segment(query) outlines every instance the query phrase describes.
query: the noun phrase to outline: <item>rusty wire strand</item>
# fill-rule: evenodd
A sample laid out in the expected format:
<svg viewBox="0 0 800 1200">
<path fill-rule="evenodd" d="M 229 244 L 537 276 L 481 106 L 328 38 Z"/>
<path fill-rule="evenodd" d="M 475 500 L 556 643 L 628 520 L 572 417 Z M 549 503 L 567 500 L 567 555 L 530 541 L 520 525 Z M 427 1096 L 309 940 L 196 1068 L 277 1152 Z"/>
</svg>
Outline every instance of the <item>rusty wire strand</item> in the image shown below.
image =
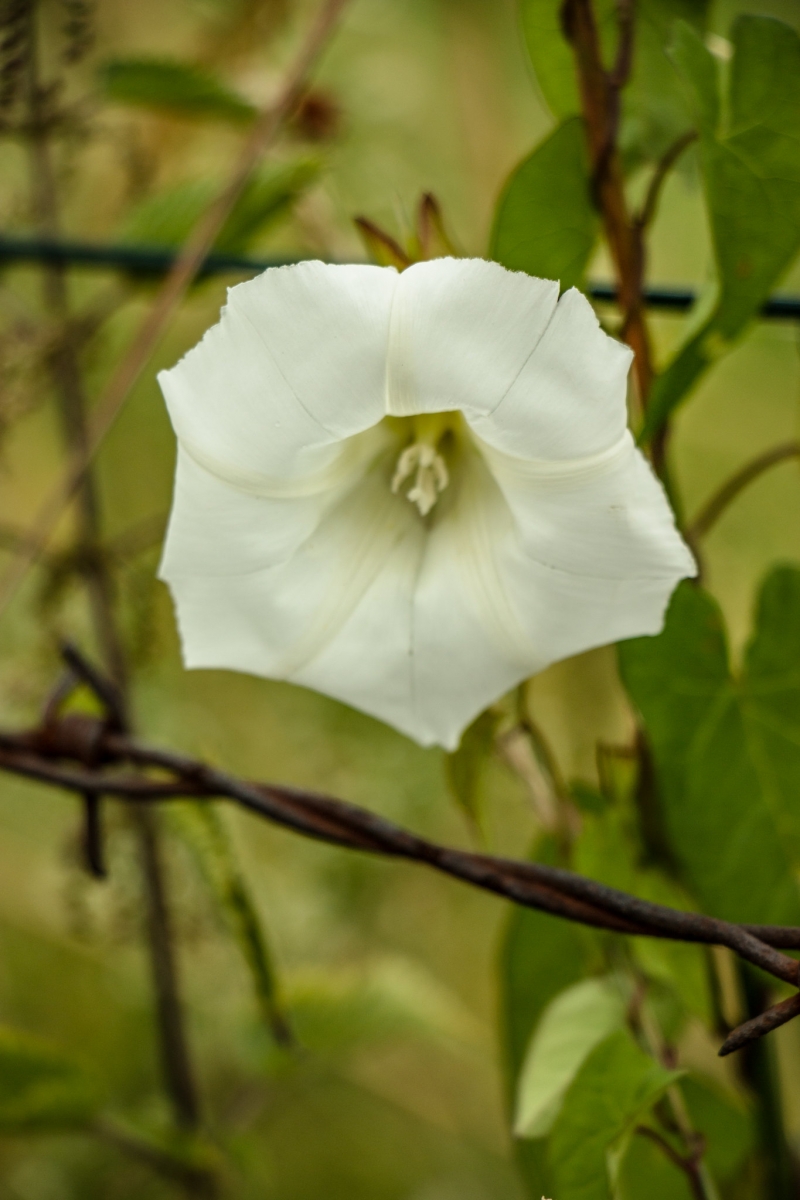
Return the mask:
<svg viewBox="0 0 800 1200">
<path fill-rule="evenodd" d="M 419 862 L 457 879 L 510 900 L 581 924 L 620 933 L 726 947 L 781 981 L 800 987 L 800 964 L 780 949 L 800 950 L 800 928 L 732 923 L 696 912 L 678 910 L 647 901 L 572 872 L 544 864 L 470 852 L 432 842 L 368 810 L 321 793 L 285 785 L 247 781 L 181 753 L 144 744 L 125 733 L 115 687 L 72 645 L 62 651 L 72 680 L 86 684 L 100 700 L 107 715 L 103 719 L 81 713 L 60 713 L 68 694 L 63 678 L 58 684 L 39 727 L 17 732 L 0 730 L 0 769 L 70 791 L 81 797 L 102 795 L 147 803 L 172 799 L 229 799 L 262 817 L 313 839 L 356 850 Z M 800 1014 L 800 992 L 733 1030 L 720 1053 L 729 1054 Z"/>
</svg>

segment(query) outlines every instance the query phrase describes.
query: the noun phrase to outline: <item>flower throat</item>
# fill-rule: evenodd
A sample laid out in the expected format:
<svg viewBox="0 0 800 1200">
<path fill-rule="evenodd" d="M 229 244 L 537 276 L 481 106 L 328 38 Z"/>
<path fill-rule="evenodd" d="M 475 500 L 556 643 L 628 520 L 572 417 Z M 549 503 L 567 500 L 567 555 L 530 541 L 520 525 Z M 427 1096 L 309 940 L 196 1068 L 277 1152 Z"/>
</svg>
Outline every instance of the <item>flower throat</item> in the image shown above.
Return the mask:
<svg viewBox="0 0 800 1200">
<path fill-rule="evenodd" d="M 442 452 L 442 444 L 448 436 L 454 435 L 462 417 L 456 411 L 442 413 L 420 414 L 410 418 L 413 441 L 403 449 L 398 459 L 391 485 L 392 493 L 399 493 L 407 481 L 413 478 L 412 486 L 405 492 L 406 499 L 415 504 L 422 516 L 427 516 L 436 504 L 440 495 L 448 485 L 450 477 L 446 461 Z"/>
</svg>

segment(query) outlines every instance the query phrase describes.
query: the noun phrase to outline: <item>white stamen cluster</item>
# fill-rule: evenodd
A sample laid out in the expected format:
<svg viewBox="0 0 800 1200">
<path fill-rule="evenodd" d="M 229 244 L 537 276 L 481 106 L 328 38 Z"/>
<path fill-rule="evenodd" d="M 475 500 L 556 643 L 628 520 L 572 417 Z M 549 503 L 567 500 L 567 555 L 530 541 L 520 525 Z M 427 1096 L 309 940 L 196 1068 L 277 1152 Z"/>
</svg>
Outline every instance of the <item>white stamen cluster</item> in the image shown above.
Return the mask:
<svg viewBox="0 0 800 1200">
<path fill-rule="evenodd" d="M 446 487 L 449 481 L 449 475 L 445 461 L 432 445 L 427 443 L 415 442 L 404 449 L 399 458 L 391 486 L 392 493 L 398 493 L 404 482 L 416 472 L 415 482 L 406 494 L 408 500 L 417 505 L 421 515 L 426 516 L 436 504 L 439 495 Z"/>
</svg>

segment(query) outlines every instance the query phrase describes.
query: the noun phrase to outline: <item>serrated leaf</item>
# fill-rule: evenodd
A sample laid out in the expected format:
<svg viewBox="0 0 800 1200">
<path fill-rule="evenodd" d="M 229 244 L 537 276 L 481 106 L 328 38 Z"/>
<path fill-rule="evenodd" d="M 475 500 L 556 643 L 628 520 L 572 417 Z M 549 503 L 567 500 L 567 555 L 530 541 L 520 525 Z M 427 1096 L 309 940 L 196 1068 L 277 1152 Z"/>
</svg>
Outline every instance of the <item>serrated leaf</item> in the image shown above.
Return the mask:
<svg viewBox="0 0 800 1200">
<path fill-rule="evenodd" d="M 665 50 L 673 24 L 679 19 L 690 22 L 699 30 L 704 30 L 710 5 L 707 0 L 641 0 L 636 6 L 636 25 L 632 76 L 623 93 L 620 141 L 622 152 L 629 166 L 658 159 L 675 139 L 690 126 L 690 113 L 678 75 Z M 564 36 L 560 19 L 561 5 L 554 0 L 523 0 L 521 11 L 524 35 L 538 84 L 551 111 L 559 119 L 578 113 L 580 109 L 573 52 Z M 605 63 L 610 64 L 615 56 L 618 32 L 617 7 L 614 0 L 596 0 L 593 7 L 598 25 Z"/>
<path fill-rule="evenodd" d="M 197 802 L 183 804 L 173 812 L 173 820 L 194 853 L 243 956 L 251 976 L 255 994 L 265 1021 L 277 1041 L 284 1044 L 291 1041 L 291 1034 L 279 1000 L 277 980 L 271 952 L 258 912 L 245 879 L 240 869 L 227 832 L 214 804 Z"/>
<path fill-rule="evenodd" d="M 613 1182 L 609 1162 L 611 1150 L 618 1149 L 635 1124 L 683 1073 L 665 1069 L 642 1051 L 625 1030 L 609 1034 L 590 1054 L 570 1086 L 550 1138 L 549 1155 L 554 1177 L 554 1195 L 560 1200 L 611 1200 Z"/>
<path fill-rule="evenodd" d="M 591 1051 L 609 1034 L 624 1027 L 628 997 L 621 979 L 608 976 L 582 981 L 560 993 L 546 1008 L 531 1040 L 518 1080 L 514 1132 L 519 1137 L 542 1138 L 549 1133 L 558 1115 L 567 1089 Z"/>
<path fill-rule="evenodd" d="M 100 68 L 101 85 L 108 98 L 119 103 L 155 109 L 198 119 L 216 119 L 239 124 L 249 122 L 255 117 L 257 109 L 221 82 L 207 69 L 173 59 L 140 57 L 113 59 Z"/>
<path fill-rule="evenodd" d="M 254 175 L 245 187 L 214 244 L 214 252 L 234 254 L 244 252 L 255 238 L 286 213 L 296 199 L 317 177 L 320 167 L 316 160 L 302 158 L 292 163 L 262 169 Z M 198 180 L 185 183 L 146 199 L 128 217 L 120 233 L 121 241 L 173 248 L 182 244 L 201 215 L 218 193 L 219 185 L 212 180 Z"/>
<path fill-rule="evenodd" d="M 689 392 L 705 370 L 734 344 L 800 250 L 800 36 L 788 25 L 768 17 L 742 16 L 735 23 L 732 36 L 734 51 L 726 104 L 713 87 L 719 74 L 716 61 L 690 26 L 679 24 L 672 56 L 685 77 L 700 134 L 699 156 L 712 234 L 718 287 L 715 308 L 680 350 L 656 382 L 650 397 L 643 438 L 649 440 Z M 719 110 L 728 111 L 729 128 L 719 129 Z"/>
<path fill-rule="evenodd" d="M 54 1132 L 85 1127 L 98 1111 L 98 1097 L 94 1085 L 81 1067 L 54 1047 L 32 1035 L 0 1026 L 0 1133 Z"/>
<path fill-rule="evenodd" d="M 670 839 L 691 891 L 705 910 L 733 921 L 797 923 L 800 919 L 800 900 L 792 866 L 800 854 L 800 826 L 795 799 L 800 789 L 800 673 L 790 649 L 800 641 L 800 571 L 786 566 L 773 571 L 765 581 L 759 601 L 756 628 L 740 678 L 730 672 L 724 626 L 719 608 L 708 594 L 691 584 L 681 585 L 673 596 L 662 635 L 622 643 L 619 650 L 623 681 L 643 717 L 655 759 L 661 801 Z"/>
<path fill-rule="evenodd" d="M 560 280 L 563 290 L 581 281 L 595 243 L 599 227 L 598 218 L 589 191 L 589 166 L 583 122 L 577 116 L 568 119 L 547 138 L 513 171 L 502 192 L 497 205 L 491 240 L 491 257 L 508 269 L 524 271 L 537 277 Z"/>
</svg>

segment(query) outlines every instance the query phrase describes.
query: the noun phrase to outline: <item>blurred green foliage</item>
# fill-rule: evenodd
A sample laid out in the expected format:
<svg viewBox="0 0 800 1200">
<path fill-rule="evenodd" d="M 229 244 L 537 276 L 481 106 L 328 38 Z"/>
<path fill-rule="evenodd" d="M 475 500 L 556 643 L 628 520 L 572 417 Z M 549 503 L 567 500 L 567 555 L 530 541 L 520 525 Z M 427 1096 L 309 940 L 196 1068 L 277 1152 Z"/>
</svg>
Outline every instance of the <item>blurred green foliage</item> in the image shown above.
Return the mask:
<svg viewBox="0 0 800 1200">
<path fill-rule="evenodd" d="M 251 122 L 257 110 L 220 81 L 210 72 L 177 60 L 145 58 L 111 60 L 103 65 L 100 78 L 103 91 L 110 100 L 127 105 L 136 105 L 182 116 L 237 122 Z"/>
</svg>

